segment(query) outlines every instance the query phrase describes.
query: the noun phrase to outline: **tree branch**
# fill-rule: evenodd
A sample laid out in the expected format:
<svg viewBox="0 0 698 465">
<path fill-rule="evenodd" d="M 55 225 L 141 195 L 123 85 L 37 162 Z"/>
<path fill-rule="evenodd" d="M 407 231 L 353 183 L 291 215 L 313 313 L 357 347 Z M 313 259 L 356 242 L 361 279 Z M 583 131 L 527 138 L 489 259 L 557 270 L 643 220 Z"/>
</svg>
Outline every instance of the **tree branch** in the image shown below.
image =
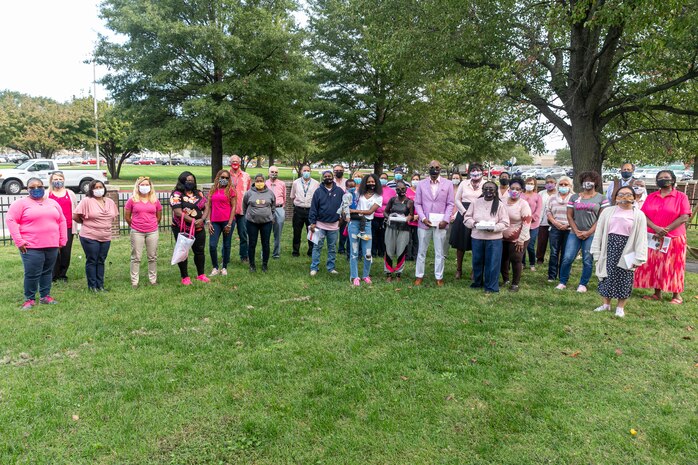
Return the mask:
<svg viewBox="0 0 698 465">
<path fill-rule="evenodd" d="M 604 156 L 609 148 L 624 140 L 637 134 L 657 132 L 673 132 L 677 133 L 682 132 L 698 132 L 698 127 L 692 128 L 657 127 L 651 128 L 641 128 L 629 131 L 606 142 L 600 153 Z"/>
<path fill-rule="evenodd" d="M 685 116 L 698 116 L 698 110 L 691 110 L 678 108 L 663 104 L 655 104 L 653 105 L 639 105 L 625 106 L 614 110 L 610 112 L 605 116 L 601 118 L 600 127 L 603 128 L 615 118 L 620 115 L 624 115 L 628 113 L 648 111 L 660 111 Z"/>
</svg>

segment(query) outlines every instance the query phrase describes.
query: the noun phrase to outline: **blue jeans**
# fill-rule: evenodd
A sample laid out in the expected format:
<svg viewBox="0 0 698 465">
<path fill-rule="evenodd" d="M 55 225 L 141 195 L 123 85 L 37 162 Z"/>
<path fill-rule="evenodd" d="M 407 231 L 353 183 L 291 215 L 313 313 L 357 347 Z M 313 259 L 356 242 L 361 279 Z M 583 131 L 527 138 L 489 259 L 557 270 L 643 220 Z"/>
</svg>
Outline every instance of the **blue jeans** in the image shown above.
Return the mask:
<svg viewBox="0 0 698 465">
<path fill-rule="evenodd" d="M 527 248 L 527 255 L 525 252 L 523 259 L 523 266 L 526 266 L 526 257 L 528 254 L 528 260 L 529 266 L 535 266 L 536 262 L 536 241 L 538 236 L 539 228 L 535 228 L 530 230 L 530 237 Z"/>
<path fill-rule="evenodd" d="M 227 234 L 224 233 L 224 229 L 227 224 L 226 220 L 221 222 L 211 222 L 214 231 L 209 240 L 209 250 L 213 268 L 217 269 L 219 264 L 218 259 L 218 254 L 217 249 L 220 236 L 223 235 L 222 258 L 222 268 L 227 268 L 230 261 L 232 233 L 232 224 L 231 227 L 231 231 Z"/>
<path fill-rule="evenodd" d="M 367 259 L 367 257 L 371 257 L 372 239 L 368 240 L 363 240 L 356 237 L 361 229 L 361 222 L 358 220 L 353 220 L 349 222 L 348 231 L 348 235 L 350 243 L 350 279 L 354 279 L 359 277 L 358 268 L 358 257 L 361 252 L 363 259 L 363 278 L 369 277 L 372 261 Z M 366 220 L 365 231 L 371 231 L 371 220 Z"/>
<path fill-rule="evenodd" d="M 239 240 L 240 242 L 239 251 L 240 259 L 245 261 L 248 257 L 248 237 L 246 225 L 246 220 L 244 215 L 235 215 L 235 219 L 232 224 L 230 235 L 232 235 L 234 231 L 235 227 L 237 227 Z"/>
<path fill-rule="evenodd" d="M 80 241 L 84 251 L 86 260 L 85 265 L 85 272 L 89 289 L 104 289 L 104 284 L 105 261 L 110 247 L 111 241 L 102 242 L 86 238 L 81 236 Z"/>
<path fill-rule="evenodd" d="M 335 270 L 336 247 L 339 231 L 324 231 L 324 237 L 320 238 L 316 246 L 315 244 L 312 251 L 311 271 L 319 271 L 320 257 L 325 240 L 326 238 L 328 247 L 326 268 L 329 271 Z M 317 228 L 316 232 L 320 230 Z"/>
<path fill-rule="evenodd" d="M 569 278 L 572 265 L 581 248 L 582 254 L 583 265 L 582 274 L 580 280 L 580 285 L 587 286 L 592 274 L 593 262 L 593 258 L 590 251 L 594 236 L 593 235 L 581 241 L 574 233 L 570 233 L 567 239 L 562 264 L 560 271 L 560 283 L 567 285 Z"/>
<path fill-rule="evenodd" d="M 485 291 L 490 292 L 499 292 L 499 276 L 501 265 L 503 244 L 501 239 L 491 240 L 484 240 L 472 238 L 472 254 L 473 282 L 471 287 L 484 287 Z"/>
<path fill-rule="evenodd" d="M 26 253 L 20 255 L 24 266 L 24 294 L 25 300 L 35 300 L 37 289 L 38 288 L 41 299 L 42 298 L 50 295 L 53 271 L 58 255 L 58 248 L 39 248 L 35 249 L 27 249 Z"/>
<path fill-rule="evenodd" d="M 285 217 L 285 209 L 282 207 L 277 207 L 274 211 L 275 218 L 275 222 L 272 227 L 274 238 L 274 245 L 272 253 L 273 258 L 280 258 L 280 245 Z"/>
<path fill-rule="evenodd" d="M 559 276 L 566 244 L 570 231 L 568 230 L 560 230 L 550 225 L 548 240 L 550 251 L 548 270 L 548 280 L 556 280 Z"/>
</svg>

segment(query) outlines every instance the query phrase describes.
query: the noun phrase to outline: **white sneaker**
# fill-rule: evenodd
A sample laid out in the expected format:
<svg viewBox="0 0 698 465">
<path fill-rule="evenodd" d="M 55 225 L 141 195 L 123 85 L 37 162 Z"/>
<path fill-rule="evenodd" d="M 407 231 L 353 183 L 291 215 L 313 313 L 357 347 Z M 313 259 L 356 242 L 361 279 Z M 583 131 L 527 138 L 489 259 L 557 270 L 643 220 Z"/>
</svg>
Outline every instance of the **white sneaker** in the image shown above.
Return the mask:
<svg viewBox="0 0 698 465">
<path fill-rule="evenodd" d="M 555 289 L 560 290 L 564 290 L 566 289 L 566 285 L 565 285 L 561 283 L 557 285 Z"/>
<path fill-rule="evenodd" d="M 610 306 L 605 304 L 594 309 L 594 312 L 610 311 Z"/>
<path fill-rule="evenodd" d="M 587 292 L 587 287 L 583 285 L 579 285 L 577 289 L 578 294 L 579 293 L 583 293 Z"/>
<path fill-rule="evenodd" d="M 317 271 L 315 270 L 311 270 L 310 272 L 310 276 L 315 276 L 317 273 Z"/>
<path fill-rule="evenodd" d="M 328 272 L 330 273 L 328 274 L 335 275 L 339 274 L 337 270 L 336 269 L 334 269 Z"/>
<path fill-rule="evenodd" d="M 615 312 L 615 316 L 621 318 L 622 318 L 625 316 L 624 309 L 619 307 L 617 307 Z"/>
<path fill-rule="evenodd" d="M 213 268 L 210 274 L 208 275 L 211 276 L 215 276 L 219 275 L 219 270 L 217 268 Z"/>
<path fill-rule="evenodd" d="M 222 268 L 220 271 L 220 274 L 223 276 L 227 276 L 227 270 L 226 268 Z"/>
</svg>

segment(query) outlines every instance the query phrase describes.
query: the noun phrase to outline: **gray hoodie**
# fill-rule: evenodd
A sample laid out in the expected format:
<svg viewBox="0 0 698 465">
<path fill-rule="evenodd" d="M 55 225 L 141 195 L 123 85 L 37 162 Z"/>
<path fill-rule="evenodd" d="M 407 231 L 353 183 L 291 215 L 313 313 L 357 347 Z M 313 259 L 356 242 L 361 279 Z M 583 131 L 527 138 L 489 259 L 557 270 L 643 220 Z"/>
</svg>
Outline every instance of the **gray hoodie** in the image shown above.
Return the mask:
<svg viewBox="0 0 698 465">
<path fill-rule="evenodd" d="M 247 221 L 257 224 L 267 223 L 272 221 L 274 217 L 274 210 L 276 198 L 273 192 L 266 187 L 259 192 L 254 186 L 244 194 L 243 201 L 243 213 Z"/>
</svg>

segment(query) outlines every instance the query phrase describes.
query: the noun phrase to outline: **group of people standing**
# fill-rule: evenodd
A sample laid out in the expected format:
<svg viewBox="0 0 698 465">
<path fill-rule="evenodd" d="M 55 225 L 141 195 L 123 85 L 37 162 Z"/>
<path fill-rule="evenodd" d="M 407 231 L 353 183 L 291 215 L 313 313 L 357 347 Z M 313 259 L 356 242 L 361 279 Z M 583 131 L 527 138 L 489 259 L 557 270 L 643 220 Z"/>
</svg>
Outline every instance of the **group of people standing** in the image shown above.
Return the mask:
<svg viewBox="0 0 698 465">
<path fill-rule="evenodd" d="M 543 191 L 538 192 L 536 178 L 521 179 L 502 172 L 498 183 L 485 179 L 481 165 L 471 164 L 464 180 L 458 172 L 450 180 L 442 176 L 440 162 L 431 161 L 425 179 L 414 173 L 407 182 L 402 168 L 397 168 L 391 181 L 388 176 L 358 171 L 345 178 L 342 164 L 323 172 L 321 183 L 311 177 L 311 166 L 303 166 L 289 193 L 293 206 L 292 256 L 299 257 L 305 226 L 311 277 L 319 274 L 322 251 L 327 244 L 326 271 L 336 275 L 336 255 L 347 253 L 351 286 L 372 283 L 371 268 L 375 257 L 381 257 L 386 281 L 401 281 L 406 261 L 416 260 L 414 286 L 423 285 L 428 248 L 434 246 L 434 275 L 437 286 L 442 286 L 449 247 L 456 249 L 456 280 L 462 279 L 465 252 L 472 251 L 471 286 L 487 293 L 499 292 L 501 280 L 510 292 L 518 292 L 526 262 L 531 271 L 543 265 L 549 247 L 547 277 L 561 291 L 567 288 L 572 265 L 581 251 L 582 273 L 576 292 L 586 292 L 595 264 L 603 304 L 595 310 L 610 310 L 611 299 L 617 299 L 616 316 L 624 316 L 624 306 L 634 286 L 656 290 L 648 299 L 660 300 L 662 291 L 672 293 L 671 303 L 681 304 L 686 256 L 686 224 L 691 214 L 687 196 L 675 189 L 676 179 L 672 171 L 660 171 L 656 178 L 659 190 L 648 196 L 643 182 L 633 178 L 634 165 L 623 164 L 622 178 L 612 183 L 604 196 L 598 172 L 581 172 L 578 181 L 583 190 L 575 194 L 570 177 L 546 178 Z M 219 170 L 207 195 L 198 187 L 195 175 L 187 171 L 181 173 L 168 201 L 172 211 L 172 231 L 175 239 L 185 231 L 193 237 L 192 252 L 198 282 L 206 283 L 216 275 L 225 276 L 230 263 L 232 234 L 238 229 L 240 261 L 248 264 L 250 272 L 257 272 L 257 244 L 261 241 L 261 272 L 268 272 L 269 260 L 281 257 L 280 241 L 285 217 L 286 184 L 278 178 L 278 167 L 270 166 L 268 178 L 259 173 L 252 178 L 241 169 L 239 156 L 230 157 L 230 169 Z M 63 173 L 54 172 L 46 189 L 39 178 L 28 180 L 29 196 L 13 203 L 7 215 L 7 226 L 21 254 L 25 270 L 23 309 L 38 303 L 52 304 L 51 282 L 67 280 L 74 224 L 80 224 L 79 238 L 84 252 L 88 290 L 104 292 L 104 266 L 111 242 L 112 225 L 119 212 L 113 201 L 105 196 L 105 185 L 93 180 L 82 202 L 64 187 Z M 157 250 L 162 207 L 148 176 L 137 179 L 132 196 L 124 207 L 124 218 L 131 230 L 131 285 L 138 288 L 143 249 L 147 256 L 149 284 L 157 285 Z M 182 285 L 193 284 L 188 272 L 188 259 L 178 263 Z M 213 269 L 205 274 L 206 235 Z M 222 242 L 222 260 L 219 260 L 218 244 Z"/>
</svg>

